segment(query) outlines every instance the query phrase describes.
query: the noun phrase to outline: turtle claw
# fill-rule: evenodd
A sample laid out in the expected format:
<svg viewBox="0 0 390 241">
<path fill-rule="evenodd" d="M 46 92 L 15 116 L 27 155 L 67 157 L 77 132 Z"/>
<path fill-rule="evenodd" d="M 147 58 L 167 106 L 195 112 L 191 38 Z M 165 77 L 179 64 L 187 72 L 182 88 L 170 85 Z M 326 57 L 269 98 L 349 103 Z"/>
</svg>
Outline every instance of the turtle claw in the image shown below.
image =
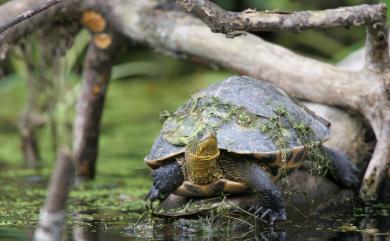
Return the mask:
<svg viewBox="0 0 390 241">
<path fill-rule="evenodd" d="M 263 213 L 265 208 L 264 207 L 260 207 L 256 209 L 255 210 L 254 214 L 256 217 L 260 217 L 262 220 L 263 216 L 264 215 L 259 216 L 260 213 Z"/>
<path fill-rule="evenodd" d="M 260 219 L 263 219 L 272 212 L 271 209 L 266 209 L 262 214 L 260 217 Z M 274 221 L 273 219 L 272 222 Z"/>
<path fill-rule="evenodd" d="M 265 221 L 271 225 L 273 225 L 276 220 L 284 221 L 286 219 L 285 210 L 275 211 L 269 208 L 262 206 L 258 207 L 254 206 L 248 209 L 248 211 L 252 213 L 257 218 Z"/>
<path fill-rule="evenodd" d="M 154 186 L 152 186 L 149 192 L 145 198 L 145 200 L 150 201 L 152 203 L 157 200 L 160 199 L 161 199 L 161 194 L 159 190 Z"/>
</svg>

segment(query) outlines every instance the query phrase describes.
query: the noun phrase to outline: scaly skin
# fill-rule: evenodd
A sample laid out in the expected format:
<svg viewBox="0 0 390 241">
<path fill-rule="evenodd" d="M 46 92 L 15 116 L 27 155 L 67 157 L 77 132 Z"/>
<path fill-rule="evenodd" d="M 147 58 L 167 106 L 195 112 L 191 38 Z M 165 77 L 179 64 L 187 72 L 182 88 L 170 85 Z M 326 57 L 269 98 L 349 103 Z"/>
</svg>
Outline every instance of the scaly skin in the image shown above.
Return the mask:
<svg viewBox="0 0 390 241">
<path fill-rule="evenodd" d="M 215 134 L 212 131 L 209 135 L 203 136 L 200 132 L 197 137 L 190 141 L 186 147 L 185 154 L 185 163 L 182 164 L 186 166 L 187 181 L 188 180 L 196 184 L 209 184 L 217 180 L 215 173 L 217 159 L 220 154 L 220 152 L 218 148 L 217 141 Z"/>
</svg>

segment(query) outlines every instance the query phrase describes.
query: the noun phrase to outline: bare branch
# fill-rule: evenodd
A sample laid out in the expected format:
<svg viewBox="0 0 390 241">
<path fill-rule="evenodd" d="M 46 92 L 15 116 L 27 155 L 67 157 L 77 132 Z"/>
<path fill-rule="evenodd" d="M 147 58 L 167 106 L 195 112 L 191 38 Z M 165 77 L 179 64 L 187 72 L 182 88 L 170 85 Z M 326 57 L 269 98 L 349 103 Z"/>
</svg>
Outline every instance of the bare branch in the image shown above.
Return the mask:
<svg viewBox="0 0 390 241">
<path fill-rule="evenodd" d="M 0 33 L 0 44 L 2 48 L 5 46 L 13 44 L 22 37 L 32 32 L 37 29 L 54 22 L 57 19 L 74 19 L 79 14 L 80 1 L 76 0 L 68 0 L 57 3 L 39 14 L 30 17 L 28 21 L 22 21 L 12 27 L 7 29 Z M 5 3 L 0 6 L 0 23 L 9 23 L 13 21 L 16 16 L 42 5 L 43 2 L 48 0 L 13 0 Z"/>
<path fill-rule="evenodd" d="M 32 9 L 30 9 L 19 14 L 12 19 L 11 20 L 11 21 L 3 23 L 0 26 L 0 33 L 23 21 L 47 9 L 62 1 L 63 0 L 45 0 L 37 6 Z"/>
<path fill-rule="evenodd" d="M 110 28 L 106 29 L 105 18 L 98 12 L 89 10 L 84 13 L 84 20 L 88 18 L 92 15 L 95 21 L 84 21 L 85 26 L 93 33 L 97 26 L 105 26 L 99 29 L 98 33 L 94 33 L 88 49 L 87 55 L 84 61 L 83 78 L 83 82 L 80 95 L 77 102 L 76 111 L 76 116 L 74 124 L 73 150 L 76 164 L 77 176 L 82 179 L 92 179 L 95 175 L 95 164 L 98 153 L 98 144 L 100 129 L 100 122 L 103 110 L 106 94 L 110 79 L 111 70 L 120 45 L 119 37 L 112 32 Z"/>
<path fill-rule="evenodd" d="M 390 134 L 390 121 L 382 120 L 381 127 L 378 131 L 378 128 L 376 132 L 377 143 L 372 157 L 369 163 L 365 173 L 360 193 L 360 195 L 364 201 L 373 201 L 377 200 L 380 189 L 382 184 L 386 179 L 390 179 L 390 176 L 387 175 L 390 165 L 390 142 L 389 138 Z M 373 121 L 379 122 L 378 121 L 377 117 Z"/>
<path fill-rule="evenodd" d="M 320 103 L 342 107 L 355 110 L 359 110 L 360 93 L 363 87 L 368 93 L 372 89 L 380 87 L 379 85 L 357 72 L 344 71 L 332 65 L 298 55 L 287 49 L 265 41 L 251 34 L 230 39 L 221 34 L 214 34 L 200 21 L 186 14 L 173 11 L 151 11 L 150 1 L 145 0 L 138 3 L 130 3 L 128 8 L 124 2 L 121 8 L 114 8 L 118 19 L 122 24 L 122 30 L 128 37 L 156 48 L 161 51 L 181 56 L 186 55 L 196 60 L 209 64 L 214 64 L 250 76 L 268 81 L 280 87 L 298 98 Z M 307 91 L 307 86 L 311 86 L 310 91 Z"/>
<path fill-rule="evenodd" d="M 176 1 L 207 24 L 213 32 L 225 33 L 229 36 L 234 36 L 236 31 L 300 31 L 313 28 L 319 29 L 335 27 L 345 27 L 367 25 L 366 62 L 366 67 L 377 70 L 382 70 L 388 67 L 389 63 L 388 46 L 388 36 L 387 19 L 386 15 L 387 9 L 385 4 L 367 5 L 363 5 L 318 11 L 305 11 L 289 13 L 285 12 L 276 12 L 270 11 L 260 12 L 253 10 L 247 10 L 239 13 L 226 11 L 215 4 L 207 0 L 178 0 Z"/>
<path fill-rule="evenodd" d="M 282 12 L 274 11 L 257 11 L 249 9 L 239 13 L 226 11 L 210 1 L 204 0 L 178 0 L 177 2 L 203 21 L 210 27 L 212 31 L 227 34 L 231 32 L 238 31 L 300 31 L 315 28 L 320 28 L 343 27 L 356 26 L 384 21 L 382 12 L 387 10 L 385 4 L 367 5 L 362 5 L 351 7 L 344 7 L 319 11 Z"/>
</svg>

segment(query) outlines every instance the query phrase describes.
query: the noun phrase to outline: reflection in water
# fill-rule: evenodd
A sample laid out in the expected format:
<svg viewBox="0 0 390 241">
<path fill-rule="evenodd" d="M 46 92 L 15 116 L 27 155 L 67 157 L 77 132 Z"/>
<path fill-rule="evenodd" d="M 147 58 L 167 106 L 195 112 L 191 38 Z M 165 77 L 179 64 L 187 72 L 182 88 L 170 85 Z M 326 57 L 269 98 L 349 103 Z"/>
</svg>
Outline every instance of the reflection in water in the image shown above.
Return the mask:
<svg viewBox="0 0 390 241">
<path fill-rule="evenodd" d="M 98 224 L 97 224 L 95 220 L 86 220 L 82 218 L 82 215 L 76 214 L 74 219 L 78 222 L 85 224 L 81 226 L 75 226 L 74 225 L 72 235 L 73 233 L 73 240 L 76 241 L 100 241 L 99 234 L 99 229 L 94 228 L 93 230 L 87 228 L 90 227 L 97 227 Z"/>
<path fill-rule="evenodd" d="M 63 241 L 113 241 L 136 240 L 178 240 L 182 241 L 199 240 L 241 240 L 298 241 L 305 240 L 328 241 L 390 241 L 390 220 L 389 216 L 372 216 L 366 215 L 360 218 L 351 216 L 339 215 L 334 215 L 332 219 L 327 217 L 325 221 L 319 217 L 302 222 L 301 216 L 296 220 L 292 216 L 288 222 L 279 224 L 273 230 L 260 224 L 253 230 L 252 223 L 246 224 L 239 220 L 234 221 L 225 219 L 217 220 L 213 221 L 207 218 L 191 219 L 183 219 L 171 220 L 145 217 L 141 220 L 134 218 L 126 219 L 131 223 L 110 221 L 92 217 L 100 212 L 97 211 L 89 212 L 89 215 L 71 215 L 75 218 L 72 222 L 64 231 Z M 31 234 L 31 229 L 26 230 L 13 227 L 4 226 L 0 228 L 0 241 L 19 240 L 30 240 Z M 113 213 L 112 216 L 104 216 L 108 219 L 113 220 L 118 213 Z"/>
<path fill-rule="evenodd" d="M 386 241 L 390 240 L 390 218 L 386 216 L 381 216 L 374 219 L 372 217 L 368 223 L 364 218 L 359 224 L 359 220 L 350 220 L 351 216 L 345 216 L 341 218 L 335 215 L 333 219 L 322 220 L 317 218 L 307 220 L 303 223 L 292 220 L 287 223 L 280 224 L 273 230 L 260 225 L 254 229 L 251 223 L 246 224 L 241 221 L 233 222 L 230 220 L 221 220 L 211 223 L 206 219 L 180 219 L 172 221 L 164 220 L 146 220 L 136 223 L 131 224 L 125 231 L 126 235 L 131 239 L 139 239 L 143 240 L 147 239 L 158 240 L 273 240 L 277 241 L 292 240 L 314 240 L 349 241 L 382 240 Z"/>
</svg>

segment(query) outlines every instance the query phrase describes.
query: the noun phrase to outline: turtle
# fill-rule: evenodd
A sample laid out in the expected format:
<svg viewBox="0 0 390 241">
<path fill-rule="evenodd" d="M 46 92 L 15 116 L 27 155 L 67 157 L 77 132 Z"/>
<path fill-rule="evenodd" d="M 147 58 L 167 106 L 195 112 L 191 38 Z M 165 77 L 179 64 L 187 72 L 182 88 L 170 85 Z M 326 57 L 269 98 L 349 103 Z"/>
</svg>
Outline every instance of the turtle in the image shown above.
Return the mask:
<svg viewBox="0 0 390 241">
<path fill-rule="evenodd" d="M 149 201 L 164 200 L 170 193 L 191 198 L 203 198 L 229 194 L 234 195 L 251 192 L 257 193 L 258 202 L 248 210 L 255 215 L 272 223 L 277 220 L 286 220 L 285 206 L 282 195 L 275 182 L 300 166 L 305 159 L 314 159 L 327 168 L 326 175 L 333 179 L 342 187 L 356 188 L 359 182 L 357 169 L 344 153 L 327 148 L 322 145 L 330 136 L 330 123 L 305 107 L 282 90 L 264 81 L 244 76 L 234 76 L 210 86 L 192 95 L 190 100 L 173 113 L 165 112 L 163 116 L 163 126 L 149 153 L 144 159 L 148 167 L 152 170 L 153 184 L 147 197 Z"/>
</svg>

